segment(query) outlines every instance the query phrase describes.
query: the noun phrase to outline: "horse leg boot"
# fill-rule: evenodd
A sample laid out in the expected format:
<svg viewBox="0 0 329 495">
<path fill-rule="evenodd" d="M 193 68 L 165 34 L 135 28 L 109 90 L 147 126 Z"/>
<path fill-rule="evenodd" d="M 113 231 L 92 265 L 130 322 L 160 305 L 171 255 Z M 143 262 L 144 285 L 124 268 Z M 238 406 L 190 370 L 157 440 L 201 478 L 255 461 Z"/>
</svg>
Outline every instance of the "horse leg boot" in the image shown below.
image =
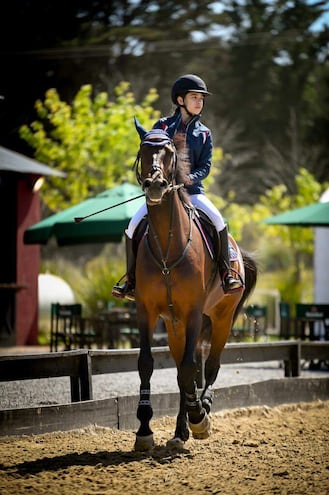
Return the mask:
<svg viewBox="0 0 329 495">
<path fill-rule="evenodd" d="M 219 272 L 222 280 L 222 284 L 224 293 L 230 293 L 242 290 L 243 286 L 240 280 L 234 278 L 230 270 L 230 264 L 229 247 L 227 227 L 225 226 L 223 230 L 219 231 L 220 243 Z"/>
<path fill-rule="evenodd" d="M 113 287 L 112 291 L 112 295 L 122 299 L 126 299 L 131 301 L 135 301 L 135 277 L 136 261 L 136 257 L 133 246 L 133 239 L 128 238 L 127 232 L 125 232 L 126 252 L 126 260 L 127 266 L 126 281 L 121 285 L 119 284 L 122 279 Z"/>
</svg>

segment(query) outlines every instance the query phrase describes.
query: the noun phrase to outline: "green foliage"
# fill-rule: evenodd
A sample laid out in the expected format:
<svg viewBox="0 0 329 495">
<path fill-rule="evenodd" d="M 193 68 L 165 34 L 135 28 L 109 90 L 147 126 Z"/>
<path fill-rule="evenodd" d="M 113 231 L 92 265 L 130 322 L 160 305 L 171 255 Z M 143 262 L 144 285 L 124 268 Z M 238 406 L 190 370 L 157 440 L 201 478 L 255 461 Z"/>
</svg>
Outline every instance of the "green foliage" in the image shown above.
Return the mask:
<svg viewBox="0 0 329 495">
<path fill-rule="evenodd" d="M 20 28 L 0 31 L 8 55 L 2 59 L 2 84 L 6 103 L 15 101 L 15 105 L 2 105 L 2 144 L 19 151 L 21 144 L 16 138 L 16 130 L 22 123 L 31 121 L 35 95 L 41 95 L 49 80 L 56 81 L 57 92 L 67 99 L 86 81 L 95 88 L 106 89 L 112 97 L 112 90 L 121 79 L 131 82 L 138 98 L 145 94 L 145 87 L 156 87 L 159 94 L 158 106 L 165 115 L 170 105 L 170 86 L 178 74 L 195 72 L 204 78 L 213 94 L 205 108 L 203 119 L 211 122 L 215 141 L 225 149 L 226 158 L 231 157 L 218 184 L 224 197 L 232 190 L 236 190 L 236 202 L 253 204 L 266 189 L 281 183 L 291 184 L 299 167 L 307 167 L 321 181 L 327 180 L 329 167 L 328 138 L 329 133 L 328 28 L 325 22 L 318 22 L 328 9 L 326 2 L 275 0 L 270 2 L 251 0 L 238 2 L 234 0 L 191 2 L 183 0 L 155 2 L 151 0 L 114 0 L 110 2 L 68 2 L 64 20 L 62 3 L 46 0 L 39 2 L 21 0 L 17 9 L 17 2 L 4 2 L 3 24 Z M 29 54 L 13 63 L 22 47 Z M 39 17 L 54 19 L 53 26 L 38 21 Z M 60 187 L 63 181 L 58 180 L 53 183 Z M 81 177 L 79 169 L 75 176 Z"/>
<path fill-rule="evenodd" d="M 276 268 L 284 268 L 283 276 L 278 282 L 277 287 L 280 291 L 282 299 L 291 303 L 300 302 L 303 289 L 302 274 L 310 263 L 310 258 L 314 248 L 314 238 L 313 229 L 309 228 L 261 224 L 262 220 L 273 215 L 309 204 L 318 201 L 321 194 L 329 185 L 320 185 L 306 169 L 300 169 L 296 179 L 296 186 L 297 194 L 289 195 L 285 185 L 276 186 L 269 190 L 260 198 L 260 202 L 253 207 L 251 217 L 255 223 L 261 239 L 265 238 L 270 245 L 271 253 L 267 258 L 267 264 L 272 263 L 271 269 L 276 256 L 278 260 Z"/>
<path fill-rule="evenodd" d="M 218 147 L 214 147 L 213 152 L 213 160 L 211 173 L 209 175 L 203 182 L 205 187 L 206 193 L 209 198 L 221 213 L 229 227 L 230 232 L 234 237 L 236 241 L 240 241 L 242 237 L 243 228 L 250 218 L 250 207 L 244 205 L 240 205 L 234 202 L 234 193 L 232 192 L 228 199 L 225 199 L 219 195 L 215 184 L 221 172 L 221 169 L 224 157 L 222 148 Z"/>
<path fill-rule="evenodd" d="M 55 259 L 43 261 L 42 268 L 42 272 L 48 272 L 63 278 L 70 286 L 74 293 L 76 300 L 83 305 L 85 316 L 94 316 L 110 305 L 121 306 L 125 302 L 111 296 L 111 292 L 113 286 L 125 272 L 125 260 L 117 255 L 111 254 L 111 250 L 108 244 L 98 256 L 92 258 L 84 264 L 78 263 L 65 259 L 60 256 Z"/>
<path fill-rule="evenodd" d="M 150 90 L 141 104 L 137 104 L 133 94 L 129 89 L 129 83 L 123 82 L 115 88 L 115 101 L 110 101 L 107 93 L 103 92 L 92 97 L 92 85 L 83 85 L 74 98 L 71 105 L 61 100 L 56 89 L 48 89 L 44 102 L 38 99 L 35 106 L 39 120 L 35 121 L 29 126 L 25 125 L 20 128 L 20 135 L 35 151 L 35 159 L 67 174 L 66 179 L 55 177 L 49 179 L 42 190 L 42 198 L 50 209 L 56 211 L 63 209 L 97 193 L 112 187 L 122 180 L 135 180 L 134 175 L 131 169 L 138 147 L 139 139 L 134 127 L 133 117 L 136 116 L 146 128 L 150 128 L 159 115 L 151 105 L 157 98 L 156 90 Z"/>
<path fill-rule="evenodd" d="M 95 316 L 110 305 L 122 306 L 124 301 L 112 297 L 111 292 L 114 285 L 125 272 L 125 260 L 112 257 L 110 259 L 105 253 L 93 259 L 86 264 L 83 274 L 84 275 L 83 282 L 79 287 L 75 287 L 75 291 L 79 299 L 82 303 L 88 316 Z"/>
<path fill-rule="evenodd" d="M 297 193 L 294 195 L 289 195 L 286 186 L 282 184 L 274 187 L 266 192 L 260 199 L 253 209 L 252 217 L 255 222 L 260 222 L 266 218 L 280 213 L 310 204 L 319 200 L 321 194 L 328 186 L 319 184 L 311 173 L 302 168 L 298 173 L 295 180 Z M 262 228 L 268 237 L 278 238 L 279 237 L 284 245 L 292 249 L 296 253 L 307 253 L 309 254 L 313 252 L 313 231 L 309 228 L 281 226 L 282 225 L 264 225 Z"/>
<path fill-rule="evenodd" d="M 218 70 L 213 74 L 213 81 L 208 83 L 214 92 L 226 96 L 215 103 L 222 106 L 221 113 L 230 123 L 234 123 L 240 131 L 231 142 L 224 143 L 225 134 L 220 143 L 232 157 L 223 168 L 219 183 L 224 188 L 225 198 L 232 189 L 239 193 L 238 201 L 252 205 L 267 188 L 280 184 L 286 184 L 290 194 L 295 194 L 294 181 L 299 168 L 304 167 L 313 173 L 320 182 L 328 179 L 328 106 L 329 98 L 328 71 L 328 28 L 315 30 L 314 26 L 326 9 L 325 2 L 309 2 L 305 0 L 294 2 L 283 0 L 268 2 L 253 0 L 239 2 L 228 0 L 223 2 L 223 10 L 219 17 L 231 32 L 228 42 L 228 49 L 224 64 L 217 63 Z"/>
</svg>

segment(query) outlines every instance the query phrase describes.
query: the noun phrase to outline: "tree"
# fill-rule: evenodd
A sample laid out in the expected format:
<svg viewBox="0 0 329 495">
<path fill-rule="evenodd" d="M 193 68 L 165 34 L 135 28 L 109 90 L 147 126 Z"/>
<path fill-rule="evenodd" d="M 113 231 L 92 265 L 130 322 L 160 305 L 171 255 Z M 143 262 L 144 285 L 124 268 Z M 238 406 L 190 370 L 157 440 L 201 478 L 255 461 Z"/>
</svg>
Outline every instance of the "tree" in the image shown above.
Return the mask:
<svg viewBox="0 0 329 495">
<path fill-rule="evenodd" d="M 204 78 L 213 94 L 205 108 L 203 118 L 212 129 L 215 145 L 224 148 L 224 165 L 215 189 L 228 200 L 234 190 L 236 202 L 253 204 L 265 190 L 283 181 L 293 194 L 297 169 L 304 167 L 311 171 L 319 181 L 328 180 L 329 161 L 328 142 L 328 28 L 313 29 L 314 23 L 324 13 L 326 1 L 276 0 L 269 2 L 262 0 L 227 0 L 223 2 L 174 0 L 115 0 L 107 3 L 97 0 L 74 0 L 67 5 L 63 0 L 13 0 L 4 3 L 0 20 L 3 28 L 0 32 L 2 69 L 0 93 L 5 99 L 0 101 L 0 144 L 28 154 L 32 151 L 17 136 L 19 127 L 35 118 L 32 104 L 44 95 L 49 87 L 54 87 L 65 101 L 71 102 L 81 85 L 91 84 L 95 91 L 111 94 L 120 81 L 130 81 L 132 90 L 138 102 L 144 97 L 146 87 L 156 87 L 159 95 L 155 108 L 166 114 L 171 110 L 170 89 L 174 79 L 184 72 L 196 73 Z M 38 21 L 52 17 L 53 23 Z M 7 25 L 16 26 L 8 32 Z"/>
<path fill-rule="evenodd" d="M 305 0 L 268 2 L 256 0 L 237 1 L 224 1 L 225 8 L 222 14 L 223 23 L 231 27 L 232 34 L 228 42 L 228 62 L 227 69 L 222 78 L 218 78 L 218 86 L 225 86 L 227 98 L 222 100 L 222 111 L 229 121 L 240 127 L 240 132 L 231 148 L 223 147 L 229 153 L 220 180 L 226 195 L 233 189 L 242 201 L 251 204 L 268 188 L 276 184 L 285 183 L 290 191 L 294 194 L 295 177 L 300 167 L 304 167 L 313 172 L 319 181 L 328 180 L 328 144 L 322 140 L 320 152 L 319 143 L 308 139 L 312 125 L 313 104 L 318 102 L 314 92 L 314 73 L 318 79 L 317 85 L 321 85 L 326 70 L 328 53 L 328 30 L 314 32 L 312 26 L 325 10 L 325 2 L 321 1 L 311 4 Z M 320 154 L 325 165 L 317 166 L 317 159 Z M 328 105 L 322 114 L 328 114 Z"/>
<path fill-rule="evenodd" d="M 33 103 L 44 94 L 49 87 L 55 87 L 64 99 L 71 101 L 78 88 L 85 84 L 91 84 L 96 91 L 111 91 L 121 80 L 132 81 L 134 93 L 138 99 L 145 93 L 145 82 L 150 87 L 164 88 L 167 100 L 169 83 L 196 54 L 199 47 L 194 45 L 195 32 L 206 37 L 211 23 L 212 9 L 210 0 L 193 1 L 179 0 L 113 0 L 106 2 L 99 0 L 56 0 L 14 0 L 3 3 L 0 19 L 0 50 L 1 64 L 0 95 L 5 98 L 0 103 L 0 143 L 17 150 L 23 147 L 17 136 L 19 126 L 32 120 Z"/>
<path fill-rule="evenodd" d="M 260 201 L 252 210 L 252 220 L 257 223 L 265 236 L 277 244 L 276 255 L 279 259 L 283 252 L 285 246 L 290 254 L 290 269 L 286 269 L 284 283 L 281 287 L 281 292 L 287 302 L 296 302 L 300 301 L 301 291 L 301 273 L 304 266 L 305 262 L 313 252 L 314 245 L 313 242 L 314 237 L 313 230 L 309 228 L 274 225 L 261 225 L 261 221 L 268 217 L 318 201 L 323 191 L 328 188 L 328 184 L 321 184 L 317 182 L 313 175 L 305 169 L 301 168 L 296 177 L 296 194 L 292 195 L 288 194 L 287 187 L 283 184 L 274 187 L 268 190 L 265 194 L 261 196 Z"/>
<path fill-rule="evenodd" d="M 110 101 L 107 93 L 102 92 L 92 97 L 92 85 L 85 85 L 78 91 L 71 105 L 61 100 L 56 89 L 48 89 L 44 101 L 38 100 L 35 106 L 39 120 L 34 121 L 30 126 L 25 125 L 20 128 L 20 135 L 35 151 L 36 159 L 66 173 L 66 179 L 51 178 L 42 190 L 42 198 L 51 210 L 57 211 L 113 186 L 124 179 L 132 181 L 136 179 L 131 169 L 138 149 L 139 139 L 134 127 L 133 117 L 136 116 L 149 129 L 160 114 L 151 107 L 157 96 L 156 90 L 150 90 L 140 105 L 136 103 L 133 95 L 129 90 L 129 84 L 124 82 L 115 88 L 115 101 Z"/>
</svg>

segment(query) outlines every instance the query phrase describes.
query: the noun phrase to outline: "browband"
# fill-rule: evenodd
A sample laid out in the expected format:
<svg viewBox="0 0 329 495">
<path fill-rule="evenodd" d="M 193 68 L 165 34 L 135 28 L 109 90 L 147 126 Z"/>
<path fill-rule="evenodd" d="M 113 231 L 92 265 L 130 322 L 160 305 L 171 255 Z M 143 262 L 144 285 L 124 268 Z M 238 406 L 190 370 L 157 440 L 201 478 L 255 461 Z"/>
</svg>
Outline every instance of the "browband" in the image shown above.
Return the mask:
<svg viewBox="0 0 329 495">
<path fill-rule="evenodd" d="M 152 146 L 163 146 L 166 144 L 171 144 L 171 140 L 167 133 L 163 130 L 159 129 L 152 129 L 152 130 L 146 133 L 141 143 L 142 145 L 146 144 Z"/>
</svg>

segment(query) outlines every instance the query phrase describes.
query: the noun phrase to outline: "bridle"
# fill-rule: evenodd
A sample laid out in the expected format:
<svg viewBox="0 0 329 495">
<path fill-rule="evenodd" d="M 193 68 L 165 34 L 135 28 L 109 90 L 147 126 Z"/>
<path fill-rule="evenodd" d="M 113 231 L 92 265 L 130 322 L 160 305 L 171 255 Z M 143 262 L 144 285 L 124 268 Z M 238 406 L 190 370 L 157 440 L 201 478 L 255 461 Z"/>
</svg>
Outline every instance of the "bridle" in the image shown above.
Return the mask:
<svg viewBox="0 0 329 495">
<path fill-rule="evenodd" d="M 144 191 L 157 182 L 163 189 L 162 195 L 175 190 L 183 186 L 183 184 L 175 185 L 175 181 L 177 169 L 177 154 L 175 146 L 171 138 L 163 131 L 159 129 L 159 133 L 154 133 L 151 137 L 149 132 L 141 141 L 140 148 L 133 166 L 136 175 L 136 179 Z M 141 164 L 142 151 L 144 146 L 150 146 L 155 148 L 155 151 L 152 156 L 152 162 L 146 177 L 142 177 Z M 161 151 L 168 149 L 172 154 L 172 162 L 169 174 L 166 174 L 160 161 L 161 157 Z"/>
<path fill-rule="evenodd" d="M 158 190 L 162 188 L 158 204 L 161 203 L 162 197 L 167 194 L 176 191 L 185 184 L 176 184 L 177 162 L 177 152 L 174 144 L 167 134 L 163 131 L 158 134 L 154 134 L 151 139 L 147 134 L 141 142 L 140 148 L 134 166 L 137 180 L 142 187 L 147 197 L 147 190 L 156 183 Z M 164 254 L 160 243 L 157 232 L 149 216 L 148 223 L 149 228 L 144 239 L 150 255 L 154 262 L 159 268 L 165 280 L 167 291 L 167 299 L 174 331 L 176 334 L 176 323 L 177 321 L 173 304 L 170 276 L 172 270 L 183 261 L 192 242 L 194 208 L 186 206 L 189 219 L 189 231 L 185 246 L 181 254 L 172 262 L 168 263 L 171 248 L 174 237 L 174 228 L 173 230 L 174 218 L 173 197 L 171 194 L 169 203 L 170 213 L 169 211 L 170 222 L 167 246 Z M 156 152 L 152 156 L 152 163 L 146 177 L 143 178 L 141 171 L 142 147 L 147 145 L 156 148 Z M 173 153 L 171 167 L 167 175 L 164 171 L 160 153 L 162 149 L 170 146 L 170 151 Z M 157 254 L 154 253 L 150 243 L 150 235 L 155 245 Z"/>
</svg>

